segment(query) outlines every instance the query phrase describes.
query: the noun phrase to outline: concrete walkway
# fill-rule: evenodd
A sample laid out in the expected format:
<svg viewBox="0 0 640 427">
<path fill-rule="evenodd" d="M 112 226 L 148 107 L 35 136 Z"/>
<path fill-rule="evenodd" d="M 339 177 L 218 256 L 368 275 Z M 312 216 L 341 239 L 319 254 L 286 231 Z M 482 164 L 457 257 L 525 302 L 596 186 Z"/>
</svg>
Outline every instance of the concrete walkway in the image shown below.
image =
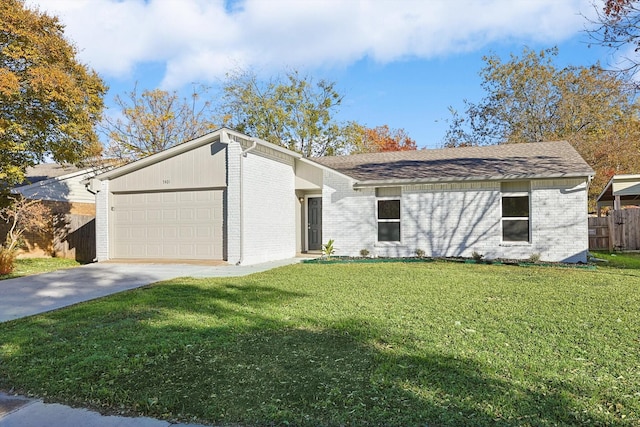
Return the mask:
<svg viewBox="0 0 640 427">
<path fill-rule="evenodd" d="M 159 281 L 180 277 L 193 277 L 197 278 L 242 276 L 300 262 L 302 257 L 247 266 L 220 265 L 216 266 L 186 264 L 100 263 L 36 275 L 0 281 L 0 322 L 6 321 L 41 313 L 142 286 Z M 193 424 L 173 424 L 169 422 L 143 417 L 103 416 L 96 412 L 55 404 L 47 404 L 40 400 L 0 393 L 0 427 L 167 427 L 171 426 L 190 427 L 201 427 Z"/>
</svg>

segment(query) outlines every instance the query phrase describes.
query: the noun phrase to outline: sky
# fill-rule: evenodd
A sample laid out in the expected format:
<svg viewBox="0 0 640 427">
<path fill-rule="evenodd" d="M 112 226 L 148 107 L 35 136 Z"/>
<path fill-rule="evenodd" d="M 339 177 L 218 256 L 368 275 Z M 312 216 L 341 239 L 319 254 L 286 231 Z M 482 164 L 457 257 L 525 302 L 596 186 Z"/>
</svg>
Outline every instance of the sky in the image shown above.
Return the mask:
<svg viewBox="0 0 640 427">
<path fill-rule="evenodd" d="M 355 121 L 369 127 L 387 125 L 393 129 L 404 129 L 420 148 L 439 148 L 448 127 L 449 107 L 464 112 L 464 100 L 479 102 L 483 96 L 479 72 L 483 66 L 482 56 L 495 54 L 507 61 L 511 53 L 520 55 L 524 47 L 537 50 L 558 46 L 557 65 L 613 64 L 615 60 L 607 49 L 589 45 L 589 38 L 585 31 L 603 0 L 151 0 L 27 0 L 27 5 L 57 16 L 66 27 L 65 34 L 77 47 L 80 61 L 97 71 L 110 88 L 105 100 L 108 107 L 107 114 L 118 114 L 112 99 L 137 87 L 139 91 L 158 88 L 188 94 L 195 83 L 211 86 L 211 96 L 216 97 L 227 72 L 239 69 L 251 69 L 264 79 L 295 69 L 317 81 L 323 79 L 335 82 L 344 99 L 336 118 L 340 121 Z"/>
</svg>

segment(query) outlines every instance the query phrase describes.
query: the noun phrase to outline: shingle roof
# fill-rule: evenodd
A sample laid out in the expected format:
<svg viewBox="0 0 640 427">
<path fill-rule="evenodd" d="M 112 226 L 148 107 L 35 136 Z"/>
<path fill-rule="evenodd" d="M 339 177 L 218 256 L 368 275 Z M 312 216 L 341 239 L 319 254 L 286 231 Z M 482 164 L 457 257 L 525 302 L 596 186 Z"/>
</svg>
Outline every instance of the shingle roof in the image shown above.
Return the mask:
<svg viewBox="0 0 640 427">
<path fill-rule="evenodd" d="M 44 164 L 39 164 L 32 167 L 28 167 L 25 174 L 26 184 L 32 183 L 31 184 L 48 179 L 66 175 L 80 170 L 82 169 L 72 165 L 63 165 L 55 163 L 42 163 Z"/>
<path fill-rule="evenodd" d="M 594 172 L 571 145 L 564 141 L 496 145 L 492 146 L 434 149 L 410 151 L 361 154 L 355 155 L 312 158 L 311 160 L 353 178 L 362 184 L 380 182 L 432 182 L 474 180 L 517 179 L 571 177 L 580 177 L 593 176 Z"/>
</svg>

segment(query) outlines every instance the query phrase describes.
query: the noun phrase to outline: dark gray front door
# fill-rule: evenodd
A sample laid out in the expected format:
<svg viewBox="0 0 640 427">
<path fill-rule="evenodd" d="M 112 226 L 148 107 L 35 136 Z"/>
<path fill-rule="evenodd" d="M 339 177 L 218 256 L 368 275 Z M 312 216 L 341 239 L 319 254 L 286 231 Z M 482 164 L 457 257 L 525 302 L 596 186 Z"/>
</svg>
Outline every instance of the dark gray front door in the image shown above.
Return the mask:
<svg viewBox="0 0 640 427">
<path fill-rule="evenodd" d="M 308 250 L 322 250 L 322 197 L 312 197 L 308 199 Z"/>
</svg>

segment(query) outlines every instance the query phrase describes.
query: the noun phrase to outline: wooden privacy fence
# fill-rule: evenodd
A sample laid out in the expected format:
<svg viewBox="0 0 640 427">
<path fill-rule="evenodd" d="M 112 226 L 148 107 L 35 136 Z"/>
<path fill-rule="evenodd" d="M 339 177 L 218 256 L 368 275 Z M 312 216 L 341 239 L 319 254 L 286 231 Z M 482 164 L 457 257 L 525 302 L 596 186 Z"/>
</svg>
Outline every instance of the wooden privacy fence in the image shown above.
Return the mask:
<svg viewBox="0 0 640 427">
<path fill-rule="evenodd" d="M 73 259 L 82 262 L 90 262 L 96 257 L 95 244 L 95 217 L 91 215 L 63 214 L 54 214 L 50 226 L 36 232 L 24 233 L 24 246 L 19 253 L 21 257 L 33 257 L 52 256 Z M 0 239 L 4 241 L 8 228 L 6 224 L 0 222 Z"/>
<path fill-rule="evenodd" d="M 640 250 L 640 209 L 624 209 L 609 211 L 609 216 L 603 217 L 590 217 L 588 221 L 589 225 L 589 250 Z"/>
<path fill-rule="evenodd" d="M 53 237 L 53 252 L 56 257 L 73 259 L 83 262 L 90 262 L 96 257 L 95 244 L 95 217 L 93 216 L 70 214 L 59 214 L 54 218 Z"/>
</svg>

